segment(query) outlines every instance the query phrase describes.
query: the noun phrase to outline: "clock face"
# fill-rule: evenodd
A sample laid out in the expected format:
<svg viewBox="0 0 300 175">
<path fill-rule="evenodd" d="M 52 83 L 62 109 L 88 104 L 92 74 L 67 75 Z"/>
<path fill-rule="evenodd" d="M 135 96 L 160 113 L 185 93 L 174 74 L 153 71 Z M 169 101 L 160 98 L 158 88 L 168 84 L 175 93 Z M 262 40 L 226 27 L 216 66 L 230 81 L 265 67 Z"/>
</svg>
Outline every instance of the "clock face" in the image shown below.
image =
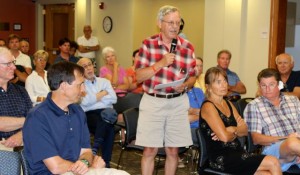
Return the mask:
<svg viewBox="0 0 300 175">
<path fill-rule="evenodd" d="M 105 18 L 104 16 L 103 23 L 103 30 L 107 33 L 111 32 L 113 25 L 112 18 L 108 16 L 106 16 Z"/>
</svg>

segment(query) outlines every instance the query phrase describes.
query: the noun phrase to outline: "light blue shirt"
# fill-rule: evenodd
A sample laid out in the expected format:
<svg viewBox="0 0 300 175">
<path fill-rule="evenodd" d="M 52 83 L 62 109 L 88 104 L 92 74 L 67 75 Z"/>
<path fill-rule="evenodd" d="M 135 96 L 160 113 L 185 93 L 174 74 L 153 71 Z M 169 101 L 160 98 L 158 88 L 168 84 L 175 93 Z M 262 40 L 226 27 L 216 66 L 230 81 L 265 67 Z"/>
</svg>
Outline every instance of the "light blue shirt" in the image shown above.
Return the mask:
<svg viewBox="0 0 300 175">
<path fill-rule="evenodd" d="M 203 92 L 200 88 L 194 87 L 189 91 L 188 90 L 187 94 L 189 98 L 190 107 L 193 108 L 200 109 L 205 98 L 205 96 Z M 199 120 L 198 120 L 196 121 L 195 121 L 191 123 L 190 122 L 190 127 L 193 128 L 198 128 L 199 126 Z"/>
<path fill-rule="evenodd" d="M 228 79 L 228 84 L 231 86 L 235 86 L 240 80 L 237 74 L 234 72 L 228 69 L 226 71 Z M 241 94 L 235 92 L 231 94 L 230 95 L 230 96 L 239 95 Z"/>
<path fill-rule="evenodd" d="M 113 108 L 113 104 L 117 102 L 117 97 L 115 92 L 111 85 L 110 81 L 104 78 L 95 77 L 94 81 L 93 82 L 89 80 L 86 79 L 84 83 L 85 84 L 85 88 L 86 94 L 83 98 L 80 104 L 80 105 L 85 112 L 87 111 L 99 109 L 108 108 Z M 97 93 L 104 90 L 108 92 L 108 94 L 103 97 L 102 98 L 100 101 L 97 101 L 96 96 Z"/>
</svg>

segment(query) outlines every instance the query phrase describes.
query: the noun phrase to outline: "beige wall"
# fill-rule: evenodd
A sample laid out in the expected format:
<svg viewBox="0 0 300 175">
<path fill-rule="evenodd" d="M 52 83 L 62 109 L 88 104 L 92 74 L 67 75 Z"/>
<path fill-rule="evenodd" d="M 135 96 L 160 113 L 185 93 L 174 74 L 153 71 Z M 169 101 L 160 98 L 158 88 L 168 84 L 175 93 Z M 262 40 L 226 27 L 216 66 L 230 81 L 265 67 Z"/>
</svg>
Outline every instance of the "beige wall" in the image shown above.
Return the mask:
<svg viewBox="0 0 300 175">
<path fill-rule="evenodd" d="M 182 16 L 185 20 L 185 25 L 184 32 L 188 37 L 188 39 L 195 45 L 195 53 L 202 56 L 203 50 L 203 36 L 204 0 L 192 0 L 188 1 L 176 0 L 159 1 L 147 0 L 103 0 L 105 9 L 101 10 L 98 7 L 99 0 L 91 0 L 91 24 L 94 30 L 93 34 L 98 37 L 102 46 L 111 46 L 116 49 L 118 59 L 123 67 L 129 67 L 131 64 L 131 59 L 132 51 L 140 47 L 143 39 L 144 39 L 159 32 L 159 31 L 156 25 L 156 17 L 158 9 L 162 6 L 167 4 L 179 7 L 181 11 Z M 107 15 L 111 16 L 113 20 L 113 30 L 107 34 L 102 29 L 102 19 Z M 98 59 L 103 66 L 103 60 L 100 53 Z M 76 26 L 77 30 L 81 30 L 79 26 Z"/>
<path fill-rule="evenodd" d="M 156 25 L 156 17 L 159 7 L 167 4 L 177 6 L 181 10 L 181 14 L 185 21 L 185 25 L 184 32 L 188 38 L 194 45 L 196 55 L 204 57 L 204 69 L 211 67 L 216 65 L 216 55 L 218 51 L 225 48 L 231 50 L 233 55 L 230 68 L 238 74 L 247 87 L 247 94 L 243 96 L 253 97 L 257 89 L 256 82 L 257 73 L 262 69 L 267 67 L 268 59 L 270 12 L 270 0 L 176 0 L 102 0 L 105 4 L 104 10 L 100 10 L 98 7 L 99 0 L 55 0 L 61 3 L 68 2 L 75 2 L 76 6 L 75 11 L 75 37 L 82 36 L 82 28 L 84 24 L 91 24 L 93 30 L 93 34 L 99 38 L 101 46 L 111 46 L 116 49 L 118 59 L 123 67 L 128 67 L 132 63 L 130 62 L 132 51 L 140 46 L 143 39 L 158 32 Z M 113 29 L 111 33 L 105 33 L 102 28 L 102 20 L 107 15 L 111 16 L 113 20 Z M 98 53 L 98 59 L 102 66 L 104 61 Z M 43 34 L 39 34 L 38 42 Z M 47 0 L 37 0 L 42 2 Z"/>
<path fill-rule="evenodd" d="M 205 3 L 204 54 L 204 70 L 216 65 L 217 57 L 217 52 L 223 49 L 229 49 L 232 53 L 232 57 L 230 67 L 230 69 L 236 72 L 247 87 L 247 93 L 243 97 L 254 97 L 257 88 L 256 77 L 259 71 L 267 67 L 268 63 L 269 31 L 270 17 L 270 0 L 207 0 Z"/>
</svg>

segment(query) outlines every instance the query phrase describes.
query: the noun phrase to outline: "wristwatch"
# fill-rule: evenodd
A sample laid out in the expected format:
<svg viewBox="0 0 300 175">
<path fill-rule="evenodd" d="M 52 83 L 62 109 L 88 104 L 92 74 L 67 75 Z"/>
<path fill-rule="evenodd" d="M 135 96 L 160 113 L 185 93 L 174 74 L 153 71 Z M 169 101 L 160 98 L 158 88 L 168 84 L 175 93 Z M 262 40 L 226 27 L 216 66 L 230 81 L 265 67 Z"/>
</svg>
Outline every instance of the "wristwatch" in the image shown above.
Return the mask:
<svg viewBox="0 0 300 175">
<path fill-rule="evenodd" d="M 87 165 L 89 168 L 90 164 L 86 159 L 85 159 L 81 159 L 80 161 Z"/>
</svg>

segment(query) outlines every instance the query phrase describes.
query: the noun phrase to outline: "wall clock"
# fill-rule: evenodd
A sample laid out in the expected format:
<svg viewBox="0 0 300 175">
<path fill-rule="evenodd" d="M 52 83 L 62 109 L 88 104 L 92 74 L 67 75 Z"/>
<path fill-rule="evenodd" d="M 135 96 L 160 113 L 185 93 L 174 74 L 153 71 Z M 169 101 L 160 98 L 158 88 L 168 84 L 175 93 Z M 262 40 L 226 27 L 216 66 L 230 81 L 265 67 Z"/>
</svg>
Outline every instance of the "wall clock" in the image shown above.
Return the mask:
<svg viewBox="0 0 300 175">
<path fill-rule="evenodd" d="M 104 16 L 103 23 L 103 30 L 107 33 L 111 32 L 113 26 L 113 22 L 111 17 L 110 16 L 106 16 L 105 18 Z"/>
</svg>

